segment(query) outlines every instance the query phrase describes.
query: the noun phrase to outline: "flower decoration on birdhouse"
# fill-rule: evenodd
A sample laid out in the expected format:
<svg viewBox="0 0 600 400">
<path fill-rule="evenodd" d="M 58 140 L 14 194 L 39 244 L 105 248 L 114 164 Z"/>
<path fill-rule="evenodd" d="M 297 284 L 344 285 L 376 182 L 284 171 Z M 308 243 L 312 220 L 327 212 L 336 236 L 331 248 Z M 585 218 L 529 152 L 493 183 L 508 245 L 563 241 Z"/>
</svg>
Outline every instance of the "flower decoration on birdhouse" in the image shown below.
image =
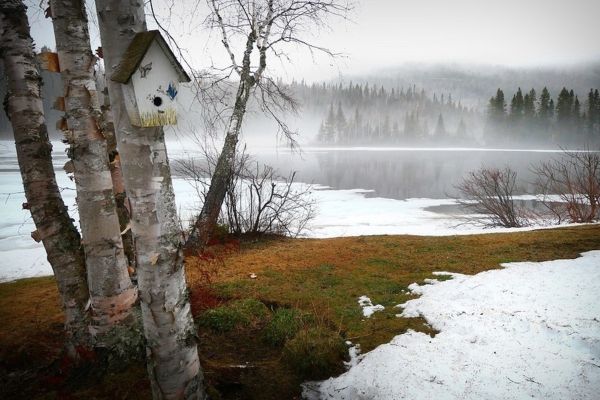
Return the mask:
<svg viewBox="0 0 600 400">
<path fill-rule="evenodd" d="M 173 82 L 170 82 L 167 89 L 166 93 L 172 101 L 175 98 L 178 92 Z"/>
</svg>

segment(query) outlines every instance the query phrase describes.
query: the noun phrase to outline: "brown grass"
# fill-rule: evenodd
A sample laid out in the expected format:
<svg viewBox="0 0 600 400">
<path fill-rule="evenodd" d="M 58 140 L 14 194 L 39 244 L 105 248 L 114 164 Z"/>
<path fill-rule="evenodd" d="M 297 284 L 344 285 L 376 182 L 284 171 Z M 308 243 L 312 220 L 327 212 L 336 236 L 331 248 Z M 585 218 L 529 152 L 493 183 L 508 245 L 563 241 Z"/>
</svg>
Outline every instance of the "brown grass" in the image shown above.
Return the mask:
<svg viewBox="0 0 600 400">
<path fill-rule="evenodd" d="M 445 237 L 379 236 L 339 238 L 321 240 L 305 239 L 281 239 L 245 245 L 240 252 L 227 254 L 219 261 L 221 265 L 213 279 L 216 290 L 223 297 L 254 297 L 266 302 L 295 307 L 319 315 L 342 332 L 347 338 L 359 339 L 364 350 L 369 350 L 409 328 L 432 333 L 419 319 L 401 319 L 395 317 L 397 310 L 392 307 L 411 298 L 403 292 L 409 284 L 431 278 L 434 271 L 446 271 L 472 274 L 500 267 L 501 263 L 516 261 L 541 261 L 562 258 L 574 258 L 584 251 L 600 247 L 600 225 L 516 233 Z M 356 302 L 360 295 L 369 295 L 374 303 L 386 305 L 386 310 L 364 322 Z M 190 281 L 198 281 L 195 268 L 187 268 Z M 257 274 L 258 279 L 249 279 L 250 272 Z"/>
<path fill-rule="evenodd" d="M 34 362 L 40 363 L 55 358 L 60 350 L 62 339 L 63 315 L 60 306 L 60 301 L 53 278 L 40 278 L 26 279 L 0 285 L 0 322 L 0 361 L 5 362 L 29 363 Z"/>
<path fill-rule="evenodd" d="M 312 322 L 305 329 L 327 329 L 334 334 L 360 344 L 366 352 L 410 328 L 434 334 L 423 320 L 396 318 L 399 309 L 392 307 L 411 298 L 405 291 L 408 284 L 432 277 L 432 271 L 447 271 L 471 274 L 499 267 L 500 263 L 515 261 L 537 261 L 577 257 L 581 252 L 600 248 L 600 224 L 577 227 L 517 233 L 444 237 L 386 236 L 339 238 L 325 240 L 272 238 L 265 241 L 243 242 L 239 248 L 225 245 L 199 257 L 188 257 L 187 272 L 194 315 L 199 318 L 211 308 L 226 306 L 234 299 L 258 299 L 274 311 L 279 307 L 293 308 L 305 315 L 312 315 Z M 143 365 L 131 365 L 124 371 L 78 382 L 58 383 L 48 386 L 36 368 L 51 363 L 60 353 L 62 316 L 53 278 L 39 278 L 0 284 L 0 387 L 5 387 L 29 372 L 28 387 L 16 397 L 3 395 L 0 389 L 0 398 L 61 398 L 66 389 L 72 399 L 96 398 L 101 399 L 117 398 L 140 399 L 150 396 Z M 298 399 L 301 378 L 282 356 L 284 345 L 275 346 L 262 339 L 264 325 L 250 324 L 229 332 L 221 333 L 202 328 L 199 333 L 202 362 L 214 399 Z M 367 294 L 375 304 L 382 304 L 387 308 L 368 319 L 363 318 L 356 299 Z M 256 273 L 257 279 L 250 279 L 249 273 Z"/>
</svg>

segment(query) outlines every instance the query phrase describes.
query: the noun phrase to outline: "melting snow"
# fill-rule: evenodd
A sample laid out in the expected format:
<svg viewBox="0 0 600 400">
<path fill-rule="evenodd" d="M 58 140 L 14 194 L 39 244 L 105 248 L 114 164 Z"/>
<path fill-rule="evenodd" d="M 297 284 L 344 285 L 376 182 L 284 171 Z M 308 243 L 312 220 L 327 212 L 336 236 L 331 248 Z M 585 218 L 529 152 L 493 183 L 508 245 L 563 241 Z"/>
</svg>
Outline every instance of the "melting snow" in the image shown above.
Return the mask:
<svg viewBox="0 0 600 400">
<path fill-rule="evenodd" d="M 431 326 L 441 332 L 433 338 L 413 331 L 397 336 L 389 343 L 358 357 L 358 363 L 342 376 L 304 386 L 304 397 L 314 399 L 524 399 L 597 399 L 600 390 L 600 251 L 591 251 L 574 260 L 561 260 L 537 263 L 529 262 L 504 264 L 505 269 L 488 271 L 472 276 L 453 274 L 454 279 L 423 286 L 413 285 L 411 289 L 422 297 L 402 303 L 404 317 L 423 316 Z"/>
<path fill-rule="evenodd" d="M 346 190 L 335 190 L 327 187 L 315 185 L 312 195 L 317 205 L 317 214 L 305 236 L 317 238 L 366 235 L 401 234 L 426 235 L 449 235 L 500 232 L 534 229 L 535 228 L 504 228 L 486 229 L 470 225 L 457 226 L 458 222 L 455 216 L 428 211 L 427 207 L 456 204 L 454 199 L 416 199 L 398 200 L 365 196 L 372 191 L 362 189 Z M 25 200 L 16 158 L 14 143 L 7 141 L 0 141 L 0 201 L 2 205 L 0 211 L 0 281 L 4 281 L 33 276 L 51 275 L 52 271 L 46 259 L 42 245 L 31 240 L 30 233 L 35 230 L 28 211 L 22 209 L 21 205 Z M 184 226 L 188 224 L 191 217 L 199 211 L 201 205 L 194 189 L 181 178 L 174 178 L 173 182 L 179 214 Z M 64 198 L 73 219 L 78 220 L 75 198 L 74 185 L 62 170 L 66 157 L 64 151 L 65 145 L 59 142 L 53 142 L 56 176 Z"/>
<path fill-rule="evenodd" d="M 362 309 L 364 317 L 368 318 L 374 313 L 378 311 L 381 311 L 385 309 L 385 307 L 379 304 L 377 305 L 373 305 L 372 302 L 369 297 L 365 296 L 361 296 L 358 300 L 358 304 Z"/>
</svg>

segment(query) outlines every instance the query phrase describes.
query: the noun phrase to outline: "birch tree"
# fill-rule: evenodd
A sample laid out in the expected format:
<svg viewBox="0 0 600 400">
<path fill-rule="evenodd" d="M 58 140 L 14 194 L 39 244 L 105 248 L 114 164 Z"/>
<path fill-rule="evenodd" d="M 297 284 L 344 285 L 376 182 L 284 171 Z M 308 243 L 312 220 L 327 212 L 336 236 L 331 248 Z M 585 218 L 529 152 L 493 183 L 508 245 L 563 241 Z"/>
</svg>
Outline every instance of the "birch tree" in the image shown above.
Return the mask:
<svg viewBox="0 0 600 400">
<path fill-rule="evenodd" d="M 6 101 L 6 110 L 13 127 L 18 161 L 27 201 L 23 206 L 30 211 L 37 230 L 31 234 L 34 239 L 43 243 L 57 283 L 65 315 L 65 325 L 69 341 L 76 346 L 87 346 L 89 342 L 87 303 L 89 299 L 83 253 L 79 235 L 63 201 L 56 181 L 51 158 L 52 145 L 49 141 L 41 96 L 41 79 L 34 60 L 33 42 L 30 36 L 25 4 L 20 0 L 0 0 L 0 56 L 3 60 L 8 84 L 8 95 Z"/>
<path fill-rule="evenodd" d="M 79 0 L 50 0 L 49 14 L 52 18 L 62 79 L 64 87 L 64 106 L 67 122 L 65 135 L 70 147 L 69 152 L 73 168 L 77 193 L 77 200 L 91 302 L 91 329 L 101 346 L 111 343 L 102 343 L 108 333 L 110 337 L 116 336 L 111 330 L 120 325 L 133 323 L 132 307 L 137 299 L 137 288 L 132 284 L 128 271 L 128 265 L 124 252 L 118 216 L 116 212 L 113 183 L 109 166 L 106 141 L 100 126 L 101 115 L 94 72 L 95 58 L 91 51 L 85 3 Z"/>
<path fill-rule="evenodd" d="M 203 375 L 198 356 L 195 331 L 187 291 L 182 250 L 182 239 L 178 221 L 169 165 L 162 128 L 139 128 L 131 125 L 126 109 L 121 84 L 108 80 L 108 88 L 125 184 L 131 205 L 131 227 L 135 240 L 138 268 L 138 284 L 147 353 L 148 369 L 154 399 L 204 399 Z M 146 30 L 143 3 L 136 0 L 97 0 L 96 5 L 107 76 L 111 76 L 135 34 Z"/>
<path fill-rule="evenodd" d="M 131 272 L 134 273 L 136 264 L 135 259 L 135 254 L 133 246 L 133 238 L 130 228 L 130 213 L 122 173 L 120 158 L 117 148 L 116 139 L 110 106 L 110 101 L 106 84 L 106 78 L 103 67 L 99 66 L 96 76 L 96 81 L 97 91 L 101 94 L 100 99 L 100 127 L 106 141 L 109 164 L 113 185 L 113 190 L 116 206 L 116 211 L 118 216 L 124 250 Z M 97 49 L 98 57 L 103 58 L 102 47 Z"/>
<path fill-rule="evenodd" d="M 211 233 L 216 225 L 233 171 L 236 147 L 249 100 L 254 93 L 262 111 L 274 119 L 284 135 L 290 138 L 294 134 L 280 117 L 280 112 L 290 109 L 294 110 L 296 106 L 293 98 L 266 73 L 269 59 L 286 57 L 283 47 L 291 45 L 303 47 L 312 52 L 320 52 L 332 56 L 336 55 L 330 50 L 311 42 L 307 34 L 312 29 L 322 27 L 330 16 L 344 17 L 351 8 L 349 2 L 338 0 L 254 0 L 248 1 L 226 0 L 207 0 L 210 11 L 207 21 L 209 28 L 220 33 L 221 41 L 230 61 L 230 65 L 224 69 L 228 75 L 237 75 L 238 83 L 234 102 L 226 128 L 224 144 L 215 168 L 202 210 L 188 239 L 188 244 L 201 246 L 207 243 Z"/>
</svg>

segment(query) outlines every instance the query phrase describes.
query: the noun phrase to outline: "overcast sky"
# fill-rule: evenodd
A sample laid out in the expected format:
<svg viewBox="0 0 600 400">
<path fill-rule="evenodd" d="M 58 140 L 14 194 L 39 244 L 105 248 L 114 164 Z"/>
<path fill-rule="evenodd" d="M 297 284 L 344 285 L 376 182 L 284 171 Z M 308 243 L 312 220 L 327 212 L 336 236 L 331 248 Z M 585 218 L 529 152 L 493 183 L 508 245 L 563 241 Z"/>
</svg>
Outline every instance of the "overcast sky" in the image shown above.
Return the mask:
<svg viewBox="0 0 600 400">
<path fill-rule="evenodd" d="M 305 53 L 297 53 L 292 49 L 293 65 L 271 64 L 279 75 L 289 78 L 316 80 L 326 79 L 339 75 L 359 74 L 389 67 L 407 62 L 446 62 L 518 66 L 567 65 L 600 60 L 600 0 L 361 0 L 349 17 L 351 21 L 331 21 L 331 29 L 314 33 L 313 41 L 346 55 L 335 62 L 321 57 L 314 59 Z M 191 21 L 188 1 L 175 1 L 178 5 L 172 10 L 171 27 L 182 46 L 189 50 L 195 65 L 201 68 L 226 61 L 224 50 L 219 46 L 219 36 L 200 27 L 202 9 Z M 41 16 L 37 5 L 30 8 L 32 34 L 38 45 L 54 46 L 51 25 Z M 92 36 L 97 45 L 97 34 L 92 26 Z M 162 0 L 154 0 L 158 8 Z"/>
</svg>

